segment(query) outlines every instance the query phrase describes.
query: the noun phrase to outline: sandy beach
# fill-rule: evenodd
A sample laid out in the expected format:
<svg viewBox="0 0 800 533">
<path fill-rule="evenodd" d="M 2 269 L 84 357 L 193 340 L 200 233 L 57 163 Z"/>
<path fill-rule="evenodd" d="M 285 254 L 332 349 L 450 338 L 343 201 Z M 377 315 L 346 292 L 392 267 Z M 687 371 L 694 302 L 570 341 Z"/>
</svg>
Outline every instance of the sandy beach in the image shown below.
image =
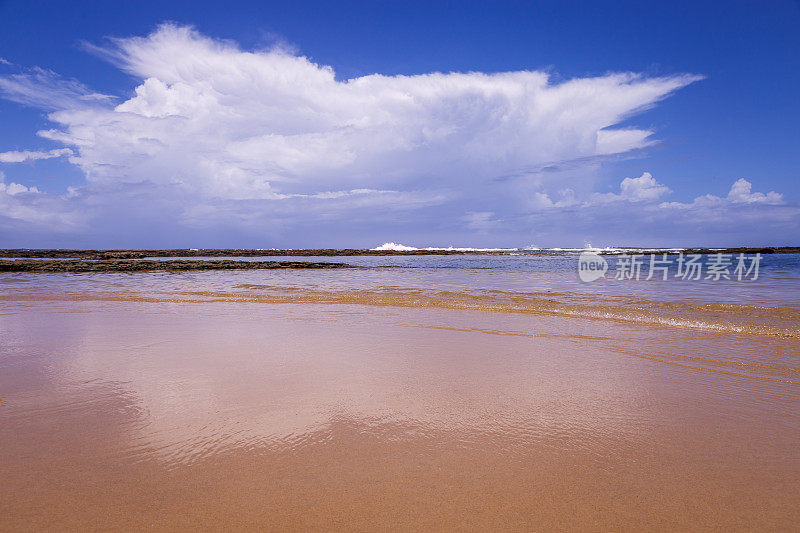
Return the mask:
<svg viewBox="0 0 800 533">
<path fill-rule="evenodd" d="M 5 530 L 212 529 L 439 529 L 448 530 L 649 529 L 792 529 L 798 522 L 800 460 L 796 437 L 800 428 L 800 374 L 796 316 L 787 307 L 748 314 L 741 307 L 728 315 L 696 304 L 693 318 L 735 325 L 750 319 L 753 330 L 694 328 L 638 320 L 549 312 L 546 303 L 508 307 L 534 295 L 455 292 L 434 271 L 327 269 L 323 271 L 270 271 L 104 274 L 4 274 L 0 299 L 0 372 L 1 522 Z M 437 283 L 435 290 L 400 288 L 416 275 Z M 550 294 L 550 310 L 570 300 L 575 312 L 579 295 Z M 380 276 L 381 294 L 368 291 L 369 276 Z M 692 319 L 686 307 L 676 313 Z"/>
</svg>

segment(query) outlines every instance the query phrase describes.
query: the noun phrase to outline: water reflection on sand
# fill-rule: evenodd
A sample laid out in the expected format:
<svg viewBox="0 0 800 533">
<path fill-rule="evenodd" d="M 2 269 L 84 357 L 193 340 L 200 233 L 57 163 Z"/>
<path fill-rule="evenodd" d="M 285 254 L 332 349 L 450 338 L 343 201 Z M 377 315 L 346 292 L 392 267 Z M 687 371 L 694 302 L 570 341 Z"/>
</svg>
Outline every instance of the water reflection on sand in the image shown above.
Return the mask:
<svg viewBox="0 0 800 533">
<path fill-rule="evenodd" d="M 368 529 L 411 526 L 463 529 L 618 526 L 623 529 L 681 527 L 787 527 L 797 523 L 800 411 L 797 339 L 646 326 L 634 323 L 559 316 L 347 303 L 275 303 L 226 299 L 217 302 L 86 299 L 7 299 L 0 302 L 0 442 L 4 443 L 0 471 L 6 496 L 0 502 L 0 524 L 9 527 L 152 527 L 168 529 L 218 525 Z"/>
</svg>

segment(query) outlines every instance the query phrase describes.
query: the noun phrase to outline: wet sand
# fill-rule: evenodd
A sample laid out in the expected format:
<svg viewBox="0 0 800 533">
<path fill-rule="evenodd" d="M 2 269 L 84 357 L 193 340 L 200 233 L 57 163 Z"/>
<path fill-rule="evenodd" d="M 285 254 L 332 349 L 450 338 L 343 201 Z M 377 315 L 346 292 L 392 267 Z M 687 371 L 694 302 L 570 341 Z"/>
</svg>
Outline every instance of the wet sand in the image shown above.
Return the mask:
<svg viewBox="0 0 800 533">
<path fill-rule="evenodd" d="M 468 310 L 438 306 L 398 306 L 295 298 L 279 302 L 197 298 L 185 302 L 124 296 L 113 300 L 42 292 L 32 299 L 9 291 L 0 303 L 0 455 L 0 530 L 60 529 L 348 529 L 540 530 L 549 529 L 794 529 L 799 522 L 800 353 L 797 338 L 682 329 L 557 315 Z"/>
</svg>

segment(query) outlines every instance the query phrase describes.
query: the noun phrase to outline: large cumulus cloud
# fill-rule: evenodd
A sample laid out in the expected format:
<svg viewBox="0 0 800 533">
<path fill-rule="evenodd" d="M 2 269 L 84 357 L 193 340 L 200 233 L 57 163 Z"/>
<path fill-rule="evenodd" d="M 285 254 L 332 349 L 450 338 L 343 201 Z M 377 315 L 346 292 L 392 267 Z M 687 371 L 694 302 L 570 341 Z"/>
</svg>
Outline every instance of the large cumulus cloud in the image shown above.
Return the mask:
<svg viewBox="0 0 800 533">
<path fill-rule="evenodd" d="M 263 235 L 272 241 L 293 238 L 298 245 L 318 245 L 306 238 L 314 225 L 350 231 L 361 222 L 374 228 L 377 218 L 387 231 L 421 220 L 429 235 L 438 226 L 455 235 L 477 225 L 484 232 L 504 229 L 503 219 L 513 214 L 518 221 L 537 209 L 576 206 L 575 183 L 590 177 L 600 160 L 644 149 L 653 143 L 651 130 L 618 127 L 625 120 L 699 78 L 693 75 L 647 77 L 627 72 L 554 83 L 545 71 L 438 73 L 409 76 L 372 75 L 346 80 L 337 78 L 333 69 L 282 49 L 247 52 L 232 42 L 211 39 L 188 27 L 164 24 L 148 36 L 110 40 L 105 46 L 86 46 L 135 78 L 132 93 L 117 97 L 93 92 L 83 83 L 37 68 L 0 77 L 0 92 L 8 99 L 47 110 L 54 127 L 38 133 L 59 148 L 24 152 L 26 159 L 63 156 L 82 170 L 86 182 L 51 202 L 67 213 L 82 212 L 89 227 L 109 227 L 102 221 L 126 216 L 160 222 L 166 229 L 221 227 Z M 619 198 L 634 202 L 652 201 L 668 191 L 666 186 L 641 178 L 623 183 Z M 544 190 L 548 187 L 562 189 L 563 199 L 552 201 Z M 20 160 L 23 152 L 6 152 L 6 160 Z M 540 172 L 552 168 L 570 168 L 570 172 Z M 342 237 L 341 244 L 359 244 Z"/>
</svg>

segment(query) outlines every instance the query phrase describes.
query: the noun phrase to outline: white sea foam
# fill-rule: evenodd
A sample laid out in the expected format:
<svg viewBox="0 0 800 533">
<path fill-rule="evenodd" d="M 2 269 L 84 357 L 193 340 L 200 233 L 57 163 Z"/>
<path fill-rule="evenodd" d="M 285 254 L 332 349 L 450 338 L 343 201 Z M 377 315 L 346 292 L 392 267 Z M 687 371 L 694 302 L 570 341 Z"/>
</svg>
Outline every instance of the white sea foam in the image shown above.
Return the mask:
<svg viewBox="0 0 800 533">
<path fill-rule="evenodd" d="M 590 252 L 608 254 L 652 254 L 672 252 L 681 252 L 686 248 L 641 248 L 619 247 L 591 247 L 581 248 L 563 248 L 559 247 L 551 248 L 542 248 L 541 251 L 568 252 L 573 253 Z"/>
<path fill-rule="evenodd" d="M 455 247 L 451 246 L 445 247 L 424 247 L 422 248 L 414 247 L 392 242 L 387 242 L 371 250 L 378 251 L 445 251 L 468 252 L 493 252 L 518 251 L 518 248 L 484 248 L 462 247 Z"/>
<path fill-rule="evenodd" d="M 419 248 L 404 245 L 392 242 L 387 242 L 377 247 L 372 249 L 376 251 L 412 251 L 419 250 Z"/>
<path fill-rule="evenodd" d="M 591 252 L 609 254 L 646 254 L 655 253 L 680 252 L 685 248 L 641 248 L 619 247 L 594 247 L 587 243 L 587 246 L 583 248 L 563 248 L 559 247 L 547 248 L 542 248 L 531 246 L 519 248 L 490 248 L 456 247 L 451 246 L 445 247 L 426 247 L 420 248 L 401 244 L 393 242 L 384 242 L 386 243 L 371 249 L 377 251 L 444 251 L 467 252 L 530 252 L 535 251 L 548 252 L 561 252 L 572 253 Z"/>
</svg>

